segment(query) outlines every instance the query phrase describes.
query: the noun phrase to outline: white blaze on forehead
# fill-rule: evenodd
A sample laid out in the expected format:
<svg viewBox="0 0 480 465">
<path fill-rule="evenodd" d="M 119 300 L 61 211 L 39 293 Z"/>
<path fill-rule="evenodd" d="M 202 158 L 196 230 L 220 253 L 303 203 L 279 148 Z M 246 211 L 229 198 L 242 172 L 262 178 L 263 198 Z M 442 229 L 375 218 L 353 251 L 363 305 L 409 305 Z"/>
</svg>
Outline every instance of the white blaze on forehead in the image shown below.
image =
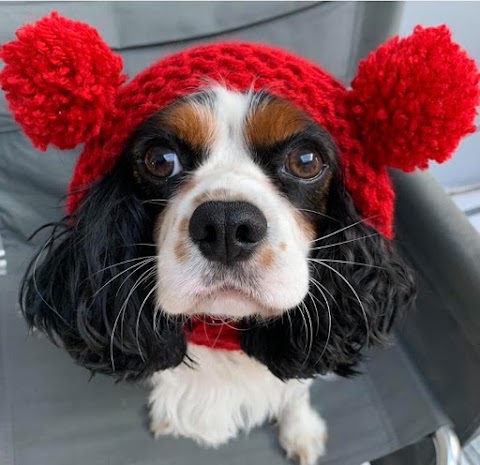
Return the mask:
<svg viewBox="0 0 480 465">
<path fill-rule="evenodd" d="M 222 87 L 217 87 L 212 90 L 215 101 L 214 110 L 217 129 L 216 133 L 216 137 L 211 148 L 211 153 L 207 163 L 216 165 L 219 163 L 236 163 L 249 158 L 245 145 L 244 128 L 244 123 L 250 107 L 250 95 L 230 91 Z"/>
<path fill-rule="evenodd" d="M 210 89 L 214 102 L 213 110 L 214 114 L 215 136 L 211 142 L 206 159 L 195 173 L 195 178 L 204 181 L 200 189 L 207 190 L 222 188 L 232 189 L 232 193 L 239 193 L 237 187 L 243 184 L 241 191 L 256 195 L 259 181 L 263 186 L 263 190 L 270 185 L 268 178 L 252 158 L 247 145 L 245 131 L 245 123 L 252 107 L 254 94 L 250 93 L 244 94 L 228 90 L 221 86 Z M 245 184 L 251 184 L 255 181 L 257 182 L 256 186 L 249 186 Z M 253 188 L 253 192 L 249 189 Z"/>
<path fill-rule="evenodd" d="M 269 179 L 259 166 L 254 162 L 247 144 L 245 132 L 245 123 L 252 107 L 252 98 L 254 94 L 246 94 L 230 91 L 222 87 L 216 87 L 211 90 L 213 105 L 215 132 L 215 137 L 211 140 L 205 160 L 202 164 L 193 174 L 196 183 L 195 194 L 199 195 L 211 193 L 221 191 L 226 194 L 220 200 L 233 200 L 241 198 L 252 203 L 262 210 L 269 220 L 267 213 L 268 207 L 265 201 L 265 192 L 272 190 L 272 185 Z"/>
</svg>

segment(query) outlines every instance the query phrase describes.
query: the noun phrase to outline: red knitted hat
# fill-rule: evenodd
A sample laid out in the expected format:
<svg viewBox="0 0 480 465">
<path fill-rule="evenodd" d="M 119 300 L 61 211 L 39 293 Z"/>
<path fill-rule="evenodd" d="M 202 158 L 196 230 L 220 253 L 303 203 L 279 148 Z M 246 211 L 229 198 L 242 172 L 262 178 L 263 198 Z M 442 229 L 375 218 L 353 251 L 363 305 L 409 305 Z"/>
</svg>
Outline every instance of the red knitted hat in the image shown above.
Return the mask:
<svg viewBox="0 0 480 465">
<path fill-rule="evenodd" d="M 430 159 L 441 163 L 448 159 L 464 136 L 475 131 L 474 121 L 479 100 L 479 72 L 474 61 L 453 41 L 447 26 L 428 28 L 417 27 L 412 35 L 403 39 L 393 38 L 360 63 L 358 72 L 349 89 L 313 63 L 275 47 L 245 43 L 223 43 L 192 48 L 159 61 L 129 81 L 122 73 L 122 58 L 111 51 L 95 29 L 83 23 L 66 19 L 54 13 L 17 31 L 17 39 L 2 46 L 0 56 L 6 65 L 0 76 L 0 82 L 16 120 L 37 147 L 43 151 L 50 144 L 66 150 L 85 143 L 70 184 L 69 213 L 75 211 L 87 186 L 110 170 L 116 162 L 128 137 L 141 122 L 176 99 L 203 87 L 206 77 L 241 91 L 266 88 L 273 94 L 295 104 L 331 133 L 338 147 L 346 177 L 346 185 L 361 215 L 384 236 L 392 237 L 394 196 L 386 168 L 392 167 L 408 171 L 427 168 Z"/>
</svg>

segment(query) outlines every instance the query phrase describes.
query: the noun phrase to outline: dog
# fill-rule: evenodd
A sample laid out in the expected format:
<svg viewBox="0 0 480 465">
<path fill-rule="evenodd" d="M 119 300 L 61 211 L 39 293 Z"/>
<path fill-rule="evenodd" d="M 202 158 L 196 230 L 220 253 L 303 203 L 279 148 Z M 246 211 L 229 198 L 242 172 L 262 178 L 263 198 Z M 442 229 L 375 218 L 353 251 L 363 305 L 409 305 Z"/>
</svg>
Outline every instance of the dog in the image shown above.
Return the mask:
<svg viewBox="0 0 480 465">
<path fill-rule="evenodd" d="M 472 132 L 480 95 L 478 67 L 453 41 L 447 27 L 418 28 L 405 39 L 393 38 L 362 62 L 349 89 L 313 63 L 272 46 L 241 43 L 214 44 L 188 49 L 157 62 L 128 82 L 122 71 L 122 61 L 90 26 L 53 14 L 19 31 L 16 40 L 1 47 L 0 54 L 5 63 L 0 82 L 15 118 L 38 149 L 84 146 L 70 184 L 66 217 L 57 224 L 26 272 L 21 291 L 21 308 L 29 325 L 42 331 L 91 372 L 111 375 L 120 380 L 147 380 L 150 386 L 149 410 L 152 434 L 189 437 L 203 446 L 216 447 L 268 420 L 278 421 L 280 443 L 287 455 L 303 465 L 313 465 L 325 452 L 327 425 L 310 404 L 309 388 L 316 377 L 332 373 L 346 378 L 357 373 L 363 347 L 384 345 L 394 320 L 414 305 L 415 278 L 393 244 L 394 194 L 387 167 L 409 171 L 427 168 L 429 160 L 446 161 L 464 136 Z"/>
<path fill-rule="evenodd" d="M 325 423 L 310 405 L 309 389 L 315 374 L 333 372 L 345 377 L 353 374 L 364 345 L 382 342 L 398 311 L 408 310 L 415 295 L 413 277 L 393 246 L 360 218 L 345 187 L 336 146 L 328 132 L 295 106 L 266 92 L 239 93 L 217 85 L 184 98 L 158 112 L 136 129 L 115 168 L 91 189 L 77 213 L 57 227 L 24 285 L 24 310 L 29 324 L 59 335 L 68 351 L 94 372 L 121 371 L 125 377 L 149 374 L 151 387 L 150 404 L 151 429 L 155 436 L 169 434 L 191 438 L 203 445 L 216 447 L 267 420 L 278 420 L 280 443 L 290 457 L 297 457 L 302 465 L 311 465 L 323 454 L 327 435 Z M 200 334 L 208 324 L 220 328 L 209 345 L 187 343 L 182 329 L 200 314 L 211 318 L 195 323 Z M 239 333 L 241 350 L 220 350 L 215 346 L 232 327 Z"/>
</svg>

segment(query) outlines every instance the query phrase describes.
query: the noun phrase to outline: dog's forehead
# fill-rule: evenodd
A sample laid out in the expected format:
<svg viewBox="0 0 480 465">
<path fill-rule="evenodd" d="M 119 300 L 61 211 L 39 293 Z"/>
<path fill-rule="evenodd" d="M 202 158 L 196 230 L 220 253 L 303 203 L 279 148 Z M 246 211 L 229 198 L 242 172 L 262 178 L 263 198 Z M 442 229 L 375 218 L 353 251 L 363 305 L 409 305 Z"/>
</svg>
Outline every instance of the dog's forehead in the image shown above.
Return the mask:
<svg viewBox="0 0 480 465">
<path fill-rule="evenodd" d="M 196 93 L 182 99 L 174 104 L 164 113 L 161 124 L 191 146 L 210 154 L 220 147 L 227 145 L 232 149 L 243 147 L 270 147 L 304 130 L 309 121 L 306 115 L 291 103 L 276 97 L 266 92 L 240 92 L 229 90 L 219 85 Z"/>
</svg>

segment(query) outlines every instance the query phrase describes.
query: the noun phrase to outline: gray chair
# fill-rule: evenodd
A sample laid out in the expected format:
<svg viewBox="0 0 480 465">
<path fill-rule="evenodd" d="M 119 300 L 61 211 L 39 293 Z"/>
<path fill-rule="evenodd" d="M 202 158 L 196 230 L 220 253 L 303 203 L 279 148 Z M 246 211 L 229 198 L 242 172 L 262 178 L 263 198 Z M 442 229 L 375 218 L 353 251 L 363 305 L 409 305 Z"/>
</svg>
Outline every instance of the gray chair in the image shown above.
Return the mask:
<svg viewBox="0 0 480 465">
<path fill-rule="evenodd" d="M 480 301 L 480 239 L 439 187 L 426 175 L 394 175 L 398 196 L 398 240 L 420 275 L 420 295 L 417 312 L 405 320 L 394 336 L 394 345 L 386 350 L 369 353 L 369 359 L 362 367 L 363 374 L 352 380 L 317 381 L 313 399 L 329 423 L 330 439 L 324 465 L 360 465 L 363 461 L 379 459 L 378 464 L 435 463 L 430 438 L 436 437 L 438 464 L 453 464 L 458 447 L 454 430 L 462 442 L 468 439 L 479 425 L 480 383 L 480 317 L 474 313 Z M 8 465 L 55 465 L 76 464 L 157 465 L 199 463 L 230 465 L 287 463 L 277 445 L 273 429 L 266 426 L 216 451 L 201 449 L 187 440 L 152 440 L 145 425 L 145 388 L 140 385 L 115 385 L 111 379 L 98 376 L 89 381 L 89 372 L 73 364 L 66 354 L 38 335 L 27 337 L 26 326 L 18 314 L 18 284 L 29 258 L 42 241 L 40 237 L 31 242 L 26 239 L 39 226 L 62 216 L 63 197 L 78 150 L 67 153 L 51 149 L 43 155 L 34 150 L 9 115 L 0 94 L 0 233 L 5 251 L 6 274 L 0 277 L 0 463 Z M 345 82 L 351 79 L 359 59 L 395 32 L 402 5 L 394 3 L 265 2 L 201 3 L 87 3 L 11 2 L 0 5 L 0 44 L 12 38 L 17 27 L 45 15 L 54 8 L 67 16 L 86 21 L 97 27 L 109 44 L 123 55 L 127 72 L 134 74 L 159 57 L 195 43 L 231 39 L 269 42 L 288 48 L 320 63 Z"/>
</svg>

